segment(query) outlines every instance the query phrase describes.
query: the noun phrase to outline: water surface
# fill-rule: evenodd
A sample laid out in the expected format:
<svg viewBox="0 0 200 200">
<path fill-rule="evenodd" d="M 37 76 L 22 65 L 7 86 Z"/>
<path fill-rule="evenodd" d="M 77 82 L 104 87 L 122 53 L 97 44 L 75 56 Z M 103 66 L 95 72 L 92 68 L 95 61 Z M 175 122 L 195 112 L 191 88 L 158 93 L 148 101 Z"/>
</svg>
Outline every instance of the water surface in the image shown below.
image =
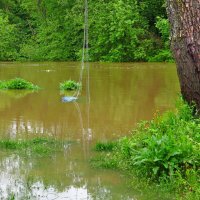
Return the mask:
<svg viewBox="0 0 200 200">
<path fill-rule="evenodd" d="M 173 109 L 179 90 L 179 85 L 174 64 L 156 63 L 120 63 L 116 64 L 102 63 L 90 63 L 90 93 L 87 93 L 87 73 L 84 73 L 82 93 L 77 102 L 73 103 L 62 103 L 62 97 L 68 95 L 59 91 L 59 83 L 65 80 L 72 79 L 78 81 L 79 77 L 80 63 L 50 63 L 0 63 L 0 80 L 6 80 L 11 78 L 20 77 L 29 80 L 43 88 L 39 92 L 21 91 L 0 91 L 0 138 L 31 138 L 37 136 L 43 136 L 54 137 L 65 140 L 74 141 L 74 143 L 62 153 L 55 154 L 53 158 L 37 159 L 39 158 L 26 159 L 21 156 L 10 153 L 0 152 L 0 199 L 6 199 L 7 196 L 12 193 L 16 195 L 17 199 L 22 199 L 30 197 L 33 199 L 107 199 L 149 199 L 149 195 L 135 193 L 133 190 L 130 190 L 127 184 L 127 178 L 114 171 L 90 169 L 88 161 L 92 153 L 92 147 L 96 141 L 104 141 L 117 139 L 123 136 L 128 135 L 140 120 L 148 120 L 153 118 L 155 112 L 159 111 L 162 112 L 169 109 Z M 163 199 L 158 194 L 152 194 L 152 199 Z M 88 104 L 88 94 L 90 98 L 90 104 Z"/>
</svg>

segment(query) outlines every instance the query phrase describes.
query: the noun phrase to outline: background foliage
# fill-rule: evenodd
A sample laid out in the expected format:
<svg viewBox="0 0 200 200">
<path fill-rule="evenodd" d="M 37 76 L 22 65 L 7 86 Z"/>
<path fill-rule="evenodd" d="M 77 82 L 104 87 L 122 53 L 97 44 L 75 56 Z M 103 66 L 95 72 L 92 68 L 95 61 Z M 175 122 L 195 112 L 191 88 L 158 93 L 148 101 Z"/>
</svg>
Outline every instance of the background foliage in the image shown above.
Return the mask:
<svg viewBox="0 0 200 200">
<path fill-rule="evenodd" d="M 30 0 L 1 0 L 0 5 L 0 60 L 32 60 L 36 61 L 45 60 L 54 60 L 58 61 L 67 60 L 80 60 L 81 55 L 83 38 L 84 4 L 84 0 L 51 0 L 47 1 L 41 0 L 34 1 Z M 89 43 L 90 61 L 111 61 L 118 62 L 127 61 L 171 61 L 172 59 L 169 49 L 169 27 L 166 15 L 164 0 L 97 0 L 89 1 L 89 31 L 90 39 Z"/>
</svg>

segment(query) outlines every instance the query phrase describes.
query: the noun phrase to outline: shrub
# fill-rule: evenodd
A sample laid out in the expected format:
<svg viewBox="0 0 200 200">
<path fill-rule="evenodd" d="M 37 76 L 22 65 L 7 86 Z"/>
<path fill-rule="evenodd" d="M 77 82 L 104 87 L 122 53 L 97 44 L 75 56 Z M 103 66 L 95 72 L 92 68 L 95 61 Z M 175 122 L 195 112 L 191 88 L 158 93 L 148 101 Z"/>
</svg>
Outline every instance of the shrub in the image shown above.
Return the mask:
<svg viewBox="0 0 200 200">
<path fill-rule="evenodd" d="M 64 83 L 60 83 L 60 90 L 76 90 L 80 89 L 81 85 L 81 84 L 76 82 L 73 80 L 69 80 L 67 81 L 62 82 Z"/>
<path fill-rule="evenodd" d="M 170 32 L 170 28 L 168 19 L 160 17 L 157 17 L 156 23 L 155 25 L 159 32 L 162 40 L 161 41 L 161 48 L 157 49 L 155 55 L 151 56 L 148 57 L 148 61 L 153 62 L 174 62 L 174 60 L 172 54 L 170 50 L 170 42 L 169 38 Z"/>
<path fill-rule="evenodd" d="M 200 119 L 194 115 L 195 108 L 181 101 L 177 104 L 177 108 L 176 112 L 169 112 L 162 115 L 156 115 L 152 121 L 146 122 L 141 122 L 136 130 L 134 130 L 131 137 L 125 137 L 119 140 L 114 151 L 107 154 L 103 154 L 103 159 L 98 159 L 98 167 L 100 166 L 104 167 L 106 161 L 106 168 L 112 168 L 112 163 L 116 163 L 117 168 L 125 170 L 132 171 L 139 176 L 144 176 L 148 179 L 161 182 L 164 180 L 173 184 L 176 189 L 178 188 L 179 192 L 186 190 L 188 192 L 188 196 L 198 195 L 200 190 L 199 184 L 200 176 Z M 199 178 L 194 179 L 188 174 L 195 174 Z M 183 186 L 183 190 L 179 189 Z M 189 194 L 190 192 L 195 194 Z"/>
<path fill-rule="evenodd" d="M 9 61 L 16 60 L 19 56 L 17 51 L 19 39 L 18 38 L 19 35 L 18 34 L 17 26 L 13 24 L 10 23 L 9 18 L 7 14 L 2 13 L 1 8 L 0 10 L 0 42 L 0 50 L 1 48 L 0 55 L 0 60 L 3 61 Z"/>
<path fill-rule="evenodd" d="M 200 155 L 199 151 L 200 137 L 200 120 L 193 117 L 193 110 L 190 106 L 185 103 L 179 103 L 177 113 L 171 112 L 166 113 L 161 116 L 156 116 L 156 118 L 149 122 L 141 123 L 139 128 L 133 131 L 133 134 L 131 138 L 124 138 L 119 141 L 119 145 L 118 153 L 120 154 L 120 158 L 125 160 L 129 168 L 136 168 L 138 172 L 149 177 L 158 179 L 163 176 L 171 176 L 178 171 L 184 176 L 188 168 L 196 168 L 200 166 Z"/>
<path fill-rule="evenodd" d="M 172 56 L 172 54 L 170 50 L 171 49 L 165 49 L 158 51 L 156 55 L 148 58 L 148 61 L 151 62 L 174 62 L 174 60 Z"/>
<path fill-rule="evenodd" d="M 186 104 L 180 104 L 177 113 L 169 112 L 162 116 L 158 116 L 153 120 L 134 132 L 139 134 L 138 138 L 133 135 L 129 141 L 128 145 L 130 149 L 129 156 L 130 165 L 136 167 L 138 171 L 149 176 L 154 178 L 158 178 L 162 176 L 171 176 L 178 171 L 184 176 L 188 168 L 195 168 L 200 166 L 200 162 L 199 146 L 200 140 L 199 136 L 200 130 L 200 123 L 199 119 L 195 119 L 192 114 L 193 110 Z M 127 142 L 124 143 L 122 139 L 121 145 L 127 145 Z"/>
<path fill-rule="evenodd" d="M 16 79 L 12 79 L 7 81 L 0 81 L 0 89 L 11 89 L 20 90 L 24 89 L 33 90 L 37 90 L 40 88 L 36 85 L 35 85 L 32 83 L 20 78 L 14 78 Z"/>
</svg>

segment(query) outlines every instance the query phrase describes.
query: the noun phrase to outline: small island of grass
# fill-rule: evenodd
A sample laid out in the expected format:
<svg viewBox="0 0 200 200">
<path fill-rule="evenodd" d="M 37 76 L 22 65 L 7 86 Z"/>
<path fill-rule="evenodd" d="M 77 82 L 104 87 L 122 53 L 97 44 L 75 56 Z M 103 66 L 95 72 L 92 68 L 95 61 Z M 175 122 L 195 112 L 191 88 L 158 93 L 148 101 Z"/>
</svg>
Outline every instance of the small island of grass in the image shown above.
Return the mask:
<svg viewBox="0 0 200 200">
<path fill-rule="evenodd" d="M 4 81 L 0 81 L 0 89 L 3 90 L 26 90 L 24 89 L 29 90 L 38 90 L 39 88 L 39 86 L 35 85 L 32 83 L 21 78 L 17 78 L 13 79 Z"/>
<path fill-rule="evenodd" d="M 73 80 L 67 80 L 69 81 L 65 81 L 61 83 L 60 84 L 60 90 L 77 90 L 81 88 L 81 84 Z"/>
<path fill-rule="evenodd" d="M 54 153 L 59 152 L 64 150 L 64 147 L 67 148 L 65 147 L 69 145 L 73 142 L 67 141 L 62 141 L 52 138 L 37 137 L 29 140 L 23 140 L 1 139 L 0 142 L 0 151 L 5 150 L 17 153 L 18 154 L 26 156 L 24 157 L 31 156 L 41 156 L 39 157 L 46 156 L 50 156 Z"/>
</svg>

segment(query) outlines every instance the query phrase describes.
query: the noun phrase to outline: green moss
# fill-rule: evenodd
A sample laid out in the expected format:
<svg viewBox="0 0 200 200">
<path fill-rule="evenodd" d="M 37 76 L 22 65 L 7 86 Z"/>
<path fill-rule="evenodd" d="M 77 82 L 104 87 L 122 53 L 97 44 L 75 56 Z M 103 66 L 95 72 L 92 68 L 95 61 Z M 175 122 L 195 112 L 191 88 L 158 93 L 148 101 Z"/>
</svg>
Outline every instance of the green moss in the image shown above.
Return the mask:
<svg viewBox="0 0 200 200">
<path fill-rule="evenodd" d="M 81 84 L 76 82 L 73 80 L 70 80 L 66 81 L 62 82 L 64 83 L 60 83 L 60 90 L 77 90 L 81 88 Z"/>
<path fill-rule="evenodd" d="M 40 88 L 36 85 L 35 85 L 32 83 L 20 78 L 17 78 L 13 79 L 5 81 L 0 81 L 0 89 L 4 89 L 17 90 L 25 90 L 23 89 L 32 90 L 37 90 Z"/>
</svg>

